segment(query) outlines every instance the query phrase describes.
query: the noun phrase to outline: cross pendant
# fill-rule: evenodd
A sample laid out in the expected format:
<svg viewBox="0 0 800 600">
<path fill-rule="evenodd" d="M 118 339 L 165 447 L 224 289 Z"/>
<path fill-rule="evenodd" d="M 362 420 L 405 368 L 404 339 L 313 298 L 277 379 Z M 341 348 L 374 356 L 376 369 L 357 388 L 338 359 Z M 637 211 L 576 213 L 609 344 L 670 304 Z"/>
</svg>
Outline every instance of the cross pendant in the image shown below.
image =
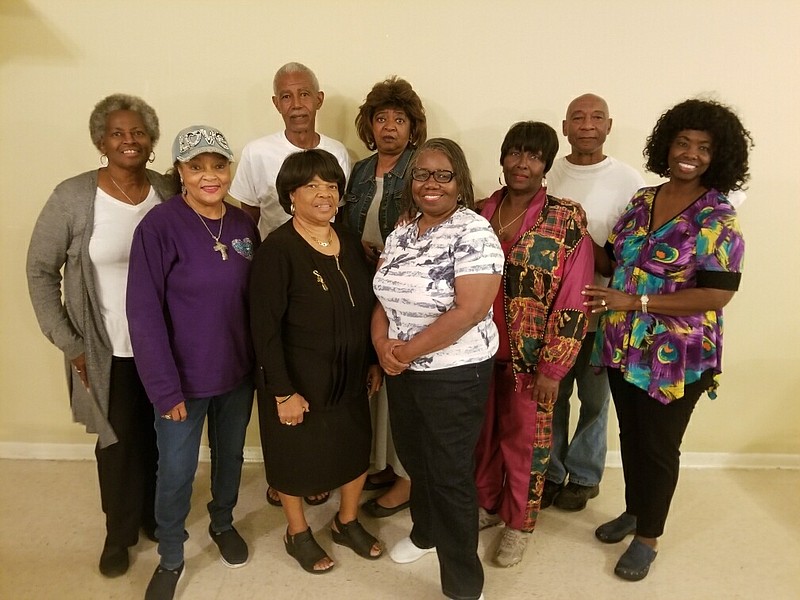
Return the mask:
<svg viewBox="0 0 800 600">
<path fill-rule="evenodd" d="M 217 240 L 213 247 L 213 250 L 220 253 L 223 261 L 228 260 L 227 247 L 225 244 Z"/>
</svg>

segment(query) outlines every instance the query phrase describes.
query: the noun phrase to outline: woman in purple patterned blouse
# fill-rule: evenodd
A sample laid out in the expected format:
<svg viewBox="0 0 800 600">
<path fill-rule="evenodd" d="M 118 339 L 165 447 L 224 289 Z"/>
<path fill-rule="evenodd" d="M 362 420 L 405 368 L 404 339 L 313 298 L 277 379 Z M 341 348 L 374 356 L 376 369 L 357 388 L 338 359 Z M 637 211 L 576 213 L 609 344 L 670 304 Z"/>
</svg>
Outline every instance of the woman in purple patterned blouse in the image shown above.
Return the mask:
<svg viewBox="0 0 800 600">
<path fill-rule="evenodd" d="M 725 194 L 740 189 L 748 179 L 748 153 L 752 143 L 751 136 L 731 109 L 716 102 L 693 99 L 678 104 L 660 117 L 644 149 L 648 170 L 669 179 L 665 184 L 638 190 L 613 230 L 606 245 L 606 271 L 613 276 L 609 288 L 586 286 L 587 307 L 601 315 L 592 363 L 606 367 L 620 427 L 620 444 L 625 482 L 626 509 L 619 517 L 599 527 L 594 534 L 604 543 L 617 543 L 633 532 L 635 537 L 616 565 L 615 574 L 632 582 L 644 578 L 657 554 L 657 539 L 662 533 L 679 474 L 680 444 L 695 405 L 704 391 L 713 399 L 721 370 L 722 338 L 722 310 L 738 289 L 745 250 L 735 211 Z"/>
</svg>

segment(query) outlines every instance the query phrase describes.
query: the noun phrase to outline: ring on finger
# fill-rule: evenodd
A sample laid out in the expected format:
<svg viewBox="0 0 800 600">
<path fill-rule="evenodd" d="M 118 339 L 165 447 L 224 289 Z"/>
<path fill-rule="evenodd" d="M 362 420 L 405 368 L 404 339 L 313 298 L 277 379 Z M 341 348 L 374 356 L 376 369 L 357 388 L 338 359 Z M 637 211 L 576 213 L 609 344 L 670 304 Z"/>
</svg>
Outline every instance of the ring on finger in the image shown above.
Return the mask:
<svg viewBox="0 0 800 600">
<path fill-rule="evenodd" d="M 603 299 L 605 298 L 601 299 L 601 306 L 606 307 L 607 305 L 607 303 L 605 299 Z"/>
</svg>

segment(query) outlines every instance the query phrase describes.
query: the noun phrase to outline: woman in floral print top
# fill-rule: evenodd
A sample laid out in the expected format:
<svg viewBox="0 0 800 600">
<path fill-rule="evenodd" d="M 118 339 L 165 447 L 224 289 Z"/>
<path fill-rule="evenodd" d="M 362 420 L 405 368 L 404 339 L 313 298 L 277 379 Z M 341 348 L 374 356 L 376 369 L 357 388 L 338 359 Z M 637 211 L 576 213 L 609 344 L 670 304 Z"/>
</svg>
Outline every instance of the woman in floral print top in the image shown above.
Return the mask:
<svg viewBox="0 0 800 600">
<path fill-rule="evenodd" d="M 696 403 L 704 391 L 713 397 L 721 370 L 722 334 L 722 310 L 738 289 L 745 250 L 735 211 L 725 194 L 738 189 L 748 180 L 748 153 L 752 143 L 749 133 L 730 109 L 716 102 L 693 99 L 680 103 L 661 116 L 644 148 L 648 170 L 670 180 L 664 184 L 638 191 L 608 238 L 605 255 L 597 258 L 613 276 L 609 288 L 586 287 L 587 307 L 601 315 L 592 363 L 607 368 L 620 428 L 620 443 L 626 488 L 626 510 L 621 516 L 597 528 L 596 536 L 607 544 L 621 541 L 629 532 L 636 535 L 616 566 L 615 573 L 626 580 L 644 579 L 656 554 L 657 538 L 661 535 L 678 478 L 681 441 Z"/>
</svg>

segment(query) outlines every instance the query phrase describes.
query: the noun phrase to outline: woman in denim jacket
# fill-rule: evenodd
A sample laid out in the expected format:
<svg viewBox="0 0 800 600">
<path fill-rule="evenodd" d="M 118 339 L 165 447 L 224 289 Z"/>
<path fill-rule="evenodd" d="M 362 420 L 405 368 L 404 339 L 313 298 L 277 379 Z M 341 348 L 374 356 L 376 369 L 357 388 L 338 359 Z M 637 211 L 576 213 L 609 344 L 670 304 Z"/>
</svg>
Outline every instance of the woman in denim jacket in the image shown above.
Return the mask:
<svg viewBox="0 0 800 600">
<path fill-rule="evenodd" d="M 375 154 L 356 163 L 349 177 L 342 220 L 349 229 L 361 237 L 368 256 L 374 263 L 383 247 L 384 240 L 394 228 L 402 212 L 401 199 L 407 166 L 415 146 L 425 141 L 427 132 L 425 112 L 419 97 L 408 82 L 400 78 L 393 77 L 375 85 L 365 99 L 355 120 L 358 135 L 369 150 L 378 150 Z M 380 197 L 380 202 L 373 206 L 373 201 Z"/>
<path fill-rule="evenodd" d="M 398 77 L 392 77 L 375 85 L 366 97 L 355 120 L 358 135 L 369 150 L 377 150 L 373 155 L 356 163 L 349 178 L 344 207 L 339 218 L 347 228 L 360 237 L 368 260 L 374 264 L 380 256 L 386 238 L 393 229 L 404 211 L 401 198 L 411 156 L 416 145 L 425 142 L 427 133 L 425 111 L 420 99 L 408 82 Z M 383 387 L 372 405 L 373 435 L 373 449 L 370 468 L 375 474 L 369 477 L 365 486 L 367 490 L 393 486 L 386 493 L 365 503 L 362 509 L 375 518 L 387 517 L 409 506 L 410 483 L 402 466 L 396 456 L 389 426 L 387 396 Z"/>
</svg>

